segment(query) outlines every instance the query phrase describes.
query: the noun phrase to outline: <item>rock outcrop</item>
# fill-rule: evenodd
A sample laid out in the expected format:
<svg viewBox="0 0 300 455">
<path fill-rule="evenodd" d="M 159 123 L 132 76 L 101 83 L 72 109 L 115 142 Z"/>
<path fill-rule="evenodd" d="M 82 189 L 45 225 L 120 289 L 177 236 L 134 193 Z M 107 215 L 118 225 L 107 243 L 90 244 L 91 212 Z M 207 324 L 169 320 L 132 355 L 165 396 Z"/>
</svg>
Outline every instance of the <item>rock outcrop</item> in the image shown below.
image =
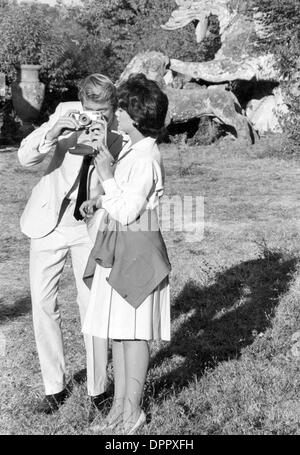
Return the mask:
<svg viewBox="0 0 300 455">
<path fill-rule="evenodd" d="M 229 132 L 240 141 L 251 143 L 251 127 L 245 115 L 243 115 L 241 107 L 237 99 L 233 93 L 224 89 L 222 86 L 211 86 L 207 88 L 203 87 L 196 83 L 184 84 L 184 88 L 175 88 L 167 85 L 169 74 L 167 67 L 169 63 L 168 57 L 161 53 L 157 52 L 144 52 L 136 55 L 127 66 L 117 82 L 119 84 L 128 78 L 130 74 L 142 72 L 150 79 L 156 81 L 168 96 L 169 102 L 169 108 L 167 118 L 167 123 L 183 123 L 195 118 L 199 118 L 203 116 L 209 116 L 218 122 L 226 126 Z"/>
<path fill-rule="evenodd" d="M 273 95 L 266 96 L 260 99 L 252 99 L 248 104 L 246 110 L 246 114 L 251 123 L 255 129 L 260 132 L 269 131 L 276 133 L 282 132 L 281 122 L 280 121 L 288 112 L 288 108 L 284 102 L 280 87 L 278 87 L 273 90 Z"/>
<path fill-rule="evenodd" d="M 186 122 L 193 118 L 199 118 L 203 116 L 209 116 L 219 123 L 225 125 L 230 133 L 240 141 L 248 144 L 252 144 L 251 126 L 245 115 L 243 115 L 241 107 L 237 99 L 233 93 L 225 90 L 221 87 L 215 86 L 211 86 L 206 89 L 200 87 L 196 89 L 180 89 L 168 88 L 165 90 L 169 99 L 169 104 L 168 119 L 169 123 L 179 123 Z"/>
<path fill-rule="evenodd" d="M 185 26 L 192 22 L 196 21 L 195 28 L 196 40 L 199 44 L 207 35 L 208 31 L 208 19 L 210 15 L 215 15 L 219 17 L 220 29 L 220 34 L 222 35 L 228 26 L 228 25 L 233 19 L 235 15 L 228 7 L 228 0 L 219 0 L 215 1 L 211 0 L 195 1 L 175 0 L 179 7 L 177 10 L 173 11 L 167 23 L 160 26 L 166 30 L 175 30 Z"/>
<path fill-rule="evenodd" d="M 261 13 L 253 12 L 251 17 L 246 10 L 246 4 L 233 0 L 176 0 L 178 7 L 172 14 L 167 23 L 161 26 L 167 30 L 173 30 L 184 26 L 191 22 L 195 24 L 196 42 L 201 42 L 209 33 L 208 23 L 210 15 L 216 15 L 219 21 L 222 46 L 216 54 L 214 59 L 206 62 L 187 62 L 175 59 L 170 59 L 170 69 L 175 73 L 184 75 L 192 80 L 200 81 L 212 84 L 228 83 L 234 81 L 253 81 L 253 85 L 262 81 L 279 81 L 280 77 L 274 56 L 270 53 L 260 54 L 257 50 L 257 39 L 266 35 L 268 31 L 264 26 Z M 251 100 L 246 109 L 247 116 L 259 133 L 268 131 L 281 132 L 280 117 L 284 116 L 288 110 L 281 93 L 280 88 L 257 99 Z M 299 83 L 293 88 L 296 93 L 299 89 Z"/>
<path fill-rule="evenodd" d="M 169 66 L 170 62 L 169 58 L 161 52 L 149 51 L 147 52 L 138 54 L 131 60 L 122 73 L 119 78 L 118 83 L 119 84 L 124 81 L 127 80 L 130 74 L 141 73 L 145 74 L 149 80 L 155 80 L 162 89 L 167 85 L 164 78 L 167 71 L 167 66 Z"/>
</svg>

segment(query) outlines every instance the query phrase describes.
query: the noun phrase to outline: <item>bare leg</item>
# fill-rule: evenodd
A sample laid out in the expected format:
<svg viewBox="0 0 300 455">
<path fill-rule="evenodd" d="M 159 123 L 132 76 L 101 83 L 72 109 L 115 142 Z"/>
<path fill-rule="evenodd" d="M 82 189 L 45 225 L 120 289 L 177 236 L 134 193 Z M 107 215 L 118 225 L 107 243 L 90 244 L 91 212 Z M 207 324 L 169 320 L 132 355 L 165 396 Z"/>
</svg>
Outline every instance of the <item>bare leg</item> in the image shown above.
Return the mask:
<svg viewBox="0 0 300 455">
<path fill-rule="evenodd" d="M 124 410 L 123 419 L 125 432 L 130 429 L 135 424 L 139 417 L 141 412 L 141 402 L 148 368 L 149 362 L 149 351 L 148 342 L 144 340 L 127 340 L 123 342 L 124 346 L 125 358 L 126 388 L 125 393 Z"/>
<path fill-rule="evenodd" d="M 124 346 L 123 341 L 113 340 L 112 343 L 113 367 L 114 379 L 114 396 L 112 408 L 106 418 L 108 424 L 113 424 L 122 421 L 123 409 L 124 409 L 125 387 L 125 359 Z"/>
</svg>

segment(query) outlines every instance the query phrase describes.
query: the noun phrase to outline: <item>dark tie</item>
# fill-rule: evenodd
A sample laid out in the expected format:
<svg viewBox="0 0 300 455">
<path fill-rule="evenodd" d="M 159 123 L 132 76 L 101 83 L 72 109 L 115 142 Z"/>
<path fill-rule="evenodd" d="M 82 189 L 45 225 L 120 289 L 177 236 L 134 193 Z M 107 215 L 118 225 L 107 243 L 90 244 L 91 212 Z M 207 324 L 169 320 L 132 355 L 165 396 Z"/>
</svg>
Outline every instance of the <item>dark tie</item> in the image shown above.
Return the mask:
<svg viewBox="0 0 300 455">
<path fill-rule="evenodd" d="M 87 200 L 87 179 L 89 167 L 91 163 L 93 156 L 91 155 L 85 155 L 83 161 L 82 166 L 80 172 L 80 178 L 77 197 L 74 212 L 74 216 L 76 220 L 81 220 L 84 218 L 83 217 L 80 212 L 79 209 L 83 202 Z"/>
</svg>

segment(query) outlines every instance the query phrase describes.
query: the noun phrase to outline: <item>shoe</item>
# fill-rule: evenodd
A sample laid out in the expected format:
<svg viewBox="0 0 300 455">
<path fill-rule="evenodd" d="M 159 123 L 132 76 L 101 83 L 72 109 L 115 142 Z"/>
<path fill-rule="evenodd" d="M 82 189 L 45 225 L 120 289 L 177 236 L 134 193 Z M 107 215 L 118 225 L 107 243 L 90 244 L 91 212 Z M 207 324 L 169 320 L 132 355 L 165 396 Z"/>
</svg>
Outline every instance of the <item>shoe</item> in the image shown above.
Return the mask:
<svg viewBox="0 0 300 455">
<path fill-rule="evenodd" d="M 91 423 L 95 418 L 98 412 L 103 410 L 104 408 L 107 404 L 108 396 L 106 392 L 103 393 L 96 396 L 91 396 L 90 399 L 90 406 L 88 418 L 88 422 Z"/>
<path fill-rule="evenodd" d="M 143 426 L 146 422 L 146 415 L 142 409 L 140 415 L 138 419 L 134 425 L 128 432 L 124 432 L 124 434 L 128 435 L 132 435 L 135 434 L 137 430 Z"/>
<path fill-rule="evenodd" d="M 72 380 L 74 384 L 81 385 L 85 383 L 87 379 L 87 372 L 86 368 L 85 368 L 78 371 L 73 375 Z"/>
<path fill-rule="evenodd" d="M 50 395 L 46 395 L 43 399 L 38 405 L 35 410 L 38 413 L 51 414 L 57 411 L 61 405 L 63 405 L 66 400 L 70 394 L 69 390 L 66 388 L 61 391 L 61 392 L 54 394 Z"/>
<path fill-rule="evenodd" d="M 110 422 L 106 419 L 100 424 L 90 427 L 90 430 L 95 433 L 106 431 L 110 431 L 115 429 L 116 427 L 122 423 L 122 417 L 121 415 L 112 422 Z"/>
</svg>

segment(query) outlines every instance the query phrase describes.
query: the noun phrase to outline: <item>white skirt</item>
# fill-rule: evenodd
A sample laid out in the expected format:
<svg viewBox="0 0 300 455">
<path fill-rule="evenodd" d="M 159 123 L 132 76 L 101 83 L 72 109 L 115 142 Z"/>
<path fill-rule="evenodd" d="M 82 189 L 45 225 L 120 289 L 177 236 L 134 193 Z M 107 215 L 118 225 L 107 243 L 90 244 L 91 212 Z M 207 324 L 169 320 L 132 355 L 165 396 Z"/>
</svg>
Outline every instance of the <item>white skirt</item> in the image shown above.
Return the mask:
<svg viewBox="0 0 300 455">
<path fill-rule="evenodd" d="M 170 340 L 170 293 L 168 277 L 153 291 L 137 309 L 132 306 L 117 293 L 108 283 L 106 279 L 110 273 L 111 268 L 104 268 L 97 264 L 91 290 L 90 298 L 82 329 L 83 333 L 102 338 L 121 339 Z M 98 229 L 101 229 L 103 219 L 105 211 L 100 209 L 95 214 L 88 222 L 87 228 L 92 241 L 95 241 Z"/>
<path fill-rule="evenodd" d="M 165 340 L 170 340 L 170 300 L 169 281 L 167 277 L 145 300 L 140 306 L 136 309 L 120 296 L 108 283 L 106 279 L 109 275 L 111 269 L 102 267 L 97 264 L 92 286 L 90 299 L 83 325 L 83 333 L 101 338 L 122 339 Z"/>
</svg>

